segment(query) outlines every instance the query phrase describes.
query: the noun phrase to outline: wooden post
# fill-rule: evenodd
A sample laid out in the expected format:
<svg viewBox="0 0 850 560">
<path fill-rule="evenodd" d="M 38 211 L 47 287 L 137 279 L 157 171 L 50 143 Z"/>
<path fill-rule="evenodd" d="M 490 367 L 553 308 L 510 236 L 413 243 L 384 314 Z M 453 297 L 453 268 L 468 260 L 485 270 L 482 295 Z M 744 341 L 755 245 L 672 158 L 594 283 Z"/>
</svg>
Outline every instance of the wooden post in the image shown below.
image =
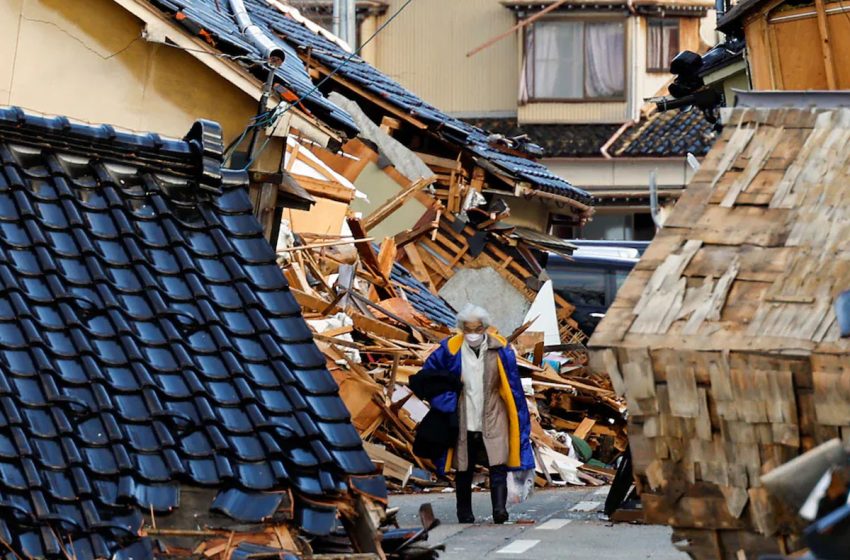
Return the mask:
<svg viewBox="0 0 850 560">
<path fill-rule="evenodd" d="M 837 90 L 837 83 L 834 64 L 829 36 L 826 12 L 825 14 L 824 0 L 815 0 L 815 4 L 818 26 L 822 49 L 828 89 L 833 90 Z"/>
</svg>

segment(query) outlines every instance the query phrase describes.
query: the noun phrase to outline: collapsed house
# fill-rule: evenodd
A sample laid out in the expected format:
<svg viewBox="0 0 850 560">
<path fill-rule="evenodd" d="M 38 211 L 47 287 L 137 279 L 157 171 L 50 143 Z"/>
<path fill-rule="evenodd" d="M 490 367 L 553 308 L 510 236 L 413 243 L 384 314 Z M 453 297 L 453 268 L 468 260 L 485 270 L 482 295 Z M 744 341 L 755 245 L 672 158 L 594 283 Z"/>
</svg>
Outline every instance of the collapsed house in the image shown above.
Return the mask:
<svg viewBox="0 0 850 560">
<path fill-rule="evenodd" d="M 0 376 L 2 411 L 0 438 L 0 540 L 15 558 L 147 558 L 153 555 L 217 557 L 300 554 L 322 550 L 319 538 L 335 532 L 338 517 L 348 532 L 341 549 L 382 555 L 376 528 L 386 505 L 386 486 L 363 447 L 333 379 L 254 215 L 248 193 L 248 173 L 222 169 L 222 133 L 216 124 L 199 120 L 183 140 L 74 123 L 65 118 L 43 118 L 11 108 L 0 110 L 0 276 Z"/>
<path fill-rule="evenodd" d="M 361 213 L 372 237 L 395 236 L 422 220 L 420 226 L 399 240 L 403 265 L 436 292 L 457 272 L 495 260 L 506 267 L 496 269 L 488 285 L 509 289 L 515 305 L 506 322 L 514 326 L 546 279 L 536 263 L 545 257 L 510 227 L 518 226 L 546 236 L 551 222 L 582 224 L 591 215 L 590 197 L 533 160 L 541 150 L 527 141 L 501 137 L 462 122 L 428 104 L 350 52 L 348 46 L 291 7 L 275 0 L 247 0 L 243 3 L 255 34 L 244 34 L 229 3 L 211 0 L 95 0 L 87 4 L 15 5 L 4 9 L 3 31 L 39 48 L 15 49 L 13 43 L 0 45 L 0 56 L 28 72 L 15 74 L 0 92 L 0 101 L 93 122 L 110 122 L 130 129 L 151 128 L 178 137 L 199 116 L 222 123 L 228 147 L 228 167 L 249 167 L 254 208 L 270 241 L 277 242 L 281 218 L 304 224 L 307 208 L 315 215 L 333 215 L 338 225 L 347 206 Z M 291 177 L 285 167 L 293 138 L 306 150 L 323 159 L 339 177 Z M 571 305 L 558 297 L 564 341 L 585 339 L 571 319 Z M 463 222 L 471 225 L 462 236 L 475 238 L 469 249 L 447 230 L 461 228 Z M 62 91 L 41 86 L 59 73 L 66 74 Z M 321 230 L 300 233 L 346 234 L 332 230 L 330 220 L 318 220 Z M 454 246 L 464 254 L 458 262 L 443 255 Z M 368 197 L 349 199 L 352 194 L 342 178 Z M 382 219 L 366 220 L 376 210 L 384 210 Z M 402 152 L 387 146 L 395 139 Z M 406 254 L 419 252 L 415 263 Z M 473 205 L 472 220 L 464 211 Z M 49 57 L 40 45 L 50 45 Z"/>
<path fill-rule="evenodd" d="M 850 344 L 842 337 L 832 307 L 838 294 L 847 289 L 845 185 L 850 168 L 841 149 L 850 137 L 850 113 L 845 109 L 738 108 L 726 114 L 724 131 L 661 230 L 620 291 L 616 300 L 591 339 L 595 362 L 627 397 L 630 417 L 629 440 L 647 522 L 672 525 L 674 537 L 694 559 L 756 559 L 762 553 L 797 550 L 795 516 L 775 503 L 760 482 L 760 477 L 804 451 L 835 437 L 846 439 L 849 426 L 846 357 Z"/>
<path fill-rule="evenodd" d="M 517 327 L 547 278 L 540 264 L 541 255 L 533 253 L 543 236 L 561 251 L 572 250 L 543 231 L 532 244 L 514 227 L 524 219 L 533 223 L 546 222 L 551 214 L 561 215 L 569 222 L 584 223 L 592 213 L 590 196 L 532 160 L 540 154 L 539 147 L 526 141 L 495 136 L 452 117 L 432 107 L 346 49 L 345 45 L 303 18 L 297 10 L 274 1 L 246 1 L 253 22 L 287 54 L 287 70 L 300 63 L 303 75 L 294 84 L 309 78 L 323 85 L 311 95 L 320 95 L 323 103 L 302 107 L 347 133 L 348 140 L 330 150 L 315 150 L 315 154 L 367 196 L 369 203 L 355 201 L 351 207 L 363 215 L 366 232 L 377 237 L 394 236 L 399 247 L 404 249 L 398 260 L 434 291 L 438 291 L 459 272 L 492 268 L 494 273 L 489 290 L 478 295 L 484 303 L 508 285 L 517 302 L 516 310 L 505 323 Z M 216 50 L 232 56 L 257 56 L 257 49 L 242 38 L 235 24 L 220 14 L 212 0 L 150 1 L 169 21 Z M 579 343 L 585 338 L 570 317 L 573 307 L 557 295 L 562 339 Z M 274 87 L 284 101 L 293 96 L 285 82 Z M 263 70 L 246 63 L 246 71 L 257 73 Z M 356 127 L 357 137 L 350 133 L 352 122 Z M 451 303 L 454 297 L 450 289 L 446 294 Z"/>
</svg>

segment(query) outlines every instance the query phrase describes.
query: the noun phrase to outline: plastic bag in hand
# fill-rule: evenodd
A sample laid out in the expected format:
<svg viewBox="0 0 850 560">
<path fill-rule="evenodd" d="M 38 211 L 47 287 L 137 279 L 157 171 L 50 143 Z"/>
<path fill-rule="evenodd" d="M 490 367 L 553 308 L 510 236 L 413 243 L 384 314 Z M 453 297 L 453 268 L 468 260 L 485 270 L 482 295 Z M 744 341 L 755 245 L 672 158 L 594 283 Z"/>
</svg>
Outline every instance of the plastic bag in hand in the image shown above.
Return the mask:
<svg viewBox="0 0 850 560">
<path fill-rule="evenodd" d="M 526 501 L 533 493 L 535 481 L 534 473 L 533 469 L 519 471 L 512 471 L 508 473 L 507 484 L 508 495 L 507 500 L 507 504 L 518 504 Z"/>
</svg>

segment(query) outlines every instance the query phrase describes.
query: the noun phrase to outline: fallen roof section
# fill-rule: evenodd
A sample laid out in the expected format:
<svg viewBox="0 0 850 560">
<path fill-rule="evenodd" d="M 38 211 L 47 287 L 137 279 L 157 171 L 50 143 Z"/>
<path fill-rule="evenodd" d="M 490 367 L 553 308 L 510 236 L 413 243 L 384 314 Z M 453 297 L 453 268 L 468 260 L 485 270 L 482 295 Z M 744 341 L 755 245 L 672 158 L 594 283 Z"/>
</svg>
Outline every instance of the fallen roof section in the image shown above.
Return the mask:
<svg viewBox="0 0 850 560">
<path fill-rule="evenodd" d="M 4 420 L 0 425 L 0 503 L 0 539 L 20 557 L 78 558 L 151 557 L 157 548 L 168 547 L 168 529 L 195 531 L 202 520 L 211 531 L 226 529 L 232 545 L 274 527 L 322 536 L 333 529 L 337 512 L 345 518 L 363 493 L 385 502 L 386 485 L 367 456 L 334 381 L 252 211 L 245 173 L 221 169 L 222 141 L 219 125 L 199 120 L 183 141 L 32 115 L 15 108 L 0 109 L 0 269 L 0 399 Z"/>
<path fill-rule="evenodd" d="M 441 139 L 468 151 L 472 156 L 481 158 L 489 162 L 514 181 L 528 182 L 532 187 L 543 188 L 583 204 L 590 204 L 591 198 L 587 193 L 553 174 L 545 167 L 521 155 L 512 154 L 493 146 L 489 139 L 489 133 L 448 115 L 427 103 L 357 56 L 349 59 L 350 54 L 323 36 L 314 33 L 300 23 L 282 13 L 258 8 L 251 14 L 263 21 L 285 41 L 298 50 L 304 58 L 309 58 L 310 64 L 327 75 L 335 72 L 334 79 L 343 81 L 393 107 L 399 116 L 412 119 Z"/>
</svg>

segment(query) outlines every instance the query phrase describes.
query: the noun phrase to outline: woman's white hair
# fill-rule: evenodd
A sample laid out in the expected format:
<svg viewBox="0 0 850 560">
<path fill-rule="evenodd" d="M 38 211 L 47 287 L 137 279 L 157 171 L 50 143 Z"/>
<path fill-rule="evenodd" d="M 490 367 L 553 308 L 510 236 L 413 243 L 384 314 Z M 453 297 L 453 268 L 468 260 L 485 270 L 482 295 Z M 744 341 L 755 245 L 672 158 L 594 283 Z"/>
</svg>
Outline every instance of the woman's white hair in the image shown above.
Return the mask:
<svg viewBox="0 0 850 560">
<path fill-rule="evenodd" d="M 456 324 L 458 328 L 462 328 L 464 323 L 480 321 L 485 327 L 489 327 L 491 324 L 491 319 L 488 311 L 481 307 L 473 304 L 468 303 L 460 311 L 457 316 Z"/>
</svg>

